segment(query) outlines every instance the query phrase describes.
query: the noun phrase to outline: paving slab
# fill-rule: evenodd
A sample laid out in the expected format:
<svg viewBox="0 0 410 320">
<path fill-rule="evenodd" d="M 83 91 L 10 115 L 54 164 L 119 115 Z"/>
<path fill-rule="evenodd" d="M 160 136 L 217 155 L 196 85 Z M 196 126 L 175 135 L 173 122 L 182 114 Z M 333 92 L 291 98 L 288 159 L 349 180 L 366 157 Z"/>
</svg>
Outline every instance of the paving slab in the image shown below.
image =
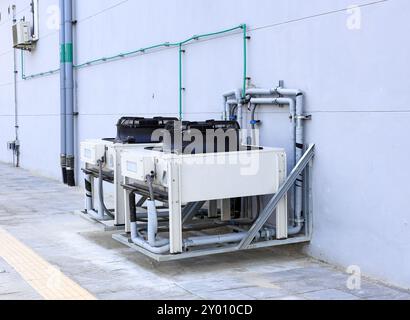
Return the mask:
<svg viewBox="0 0 410 320">
<path fill-rule="evenodd" d="M 410 299 L 409 292 L 364 279 L 361 290 L 349 291 L 346 285 L 349 275 L 332 266 L 316 261 L 302 254 L 303 246 L 292 246 L 265 249 L 219 255 L 188 260 L 158 263 L 118 243 L 112 239 L 113 232 L 104 232 L 100 226 L 76 215 L 75 212 L 84 208 L 83 192 L 77 188 L 69 188 L 56 181 L 50 180 L 34 175 L 29 172 L 0 163 L 0 226 L 70 278 L 99 299 L 106 300 L 124 299 L 129 300 L 159 299 L 184 300 L 212 299 L 243 300 L 265 299 L 269 300 L 352 299 Z M 41 298 L 19 275 L 0 259 L 0 299 L 37 299 Z"/>
</svg>

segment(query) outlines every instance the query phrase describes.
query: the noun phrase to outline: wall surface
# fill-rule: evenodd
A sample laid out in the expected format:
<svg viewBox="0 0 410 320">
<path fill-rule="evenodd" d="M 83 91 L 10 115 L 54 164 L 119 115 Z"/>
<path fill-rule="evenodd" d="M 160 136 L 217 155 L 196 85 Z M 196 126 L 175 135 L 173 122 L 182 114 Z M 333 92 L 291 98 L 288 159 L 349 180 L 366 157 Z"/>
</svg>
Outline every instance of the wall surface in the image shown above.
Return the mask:
<svg viewBox="0 0 410 320">
<path fill-rule="evenodd" d="M 408 15 L 410 4 L 408 0 L 373 1 L 369 0 L 254 0 L 193 1 L 187 0 L 129 1 L 111 0 L 76 1 L 75 64 L 168 41 L 179 41 L 196 34 L 216 31 L 245 23 L 250 27 L 248 70 L 253 86 L 274 87 L 283 79 L 286 87 L 303 89 L 307 97 L 307 112 L 314 117 L 307 125 L 308 142 L 317 144 L 314 174 L 314 238 L 306 250 L 313 256 L 344 266 L 358 265 L 365 274 L 410 289 L 410 210 L 408 206 L 410 171 L 402 170 L 410 155 L 410 79 L 410 45 L 406 38 L 410 25 Z M 178 114 L 178 49 L 167 49 L 76 70 L 76 110 L 79 114 L 76 123 L 77 142 L 88 138 L 115 136 L 115 121 L 122 115 L 154 116 Z M 242 42 L 240 32 L 205 41 L 199 41 L 185 48 L 183 77 L 184 81 L 184 115 L 188 120 L 220 119 L 222 115 L 221 96 L 223 92 L 242 87 Z M 55 74 L 30 80 L 18 79 L 18 96 L 22 166 L 59 180 L 59 75 Z M 11 22 L 7 10 L 12 1 L 0 0 L 0 160 L 10 162 L 12 155 L 5 147 L 6 142 L 14 139 L 13 68 L 13 53 L 11 42 Z M 40 40 L 34 53 L 25 53 L 25 75 L 59 68 L 58 25 L 58 0 L 40 0 Z M 262 120 L 261 141 L 265 146 L 285 147 L 290 154 L 288 113 L 284 110 L 262 107 L 257 118 Z M 29 16 L 29 0 L 15 0 L 19 17 Z M 360 6 L 349 11 L 351 5 Z"/>
</svg>

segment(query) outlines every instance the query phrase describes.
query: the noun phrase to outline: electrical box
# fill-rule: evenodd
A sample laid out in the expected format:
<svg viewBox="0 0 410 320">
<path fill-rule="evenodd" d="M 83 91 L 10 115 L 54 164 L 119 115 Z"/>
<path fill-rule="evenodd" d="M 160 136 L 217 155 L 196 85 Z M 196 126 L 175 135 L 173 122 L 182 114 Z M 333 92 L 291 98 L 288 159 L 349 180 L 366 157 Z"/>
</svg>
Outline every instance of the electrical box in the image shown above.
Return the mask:
<svg viewBox="0 0 410 320">
<path fill-rule="evenodd" d="M 16 141 L 11 141 L 7 142 L 7 149 L 12 151 L 16 150 L 17 146 L 17 145 Z"/>
<path fill-rule="evenodd" d="M 145 181 L 147 176 L 155 173 L 155 159 L 151 157 L 142 155 L 139 155 L 134 158 L 125 160 L 122 164 L 122 168 L 125 168 L 125 171 L 129 173 L 130 177 L 138 181 Z"/>
<path fill-rule="evenodd" d="M 80 151 L 81 157 L 81 161 L 87 163 L 94 165 L 98 165 L 98 161 L 105 157 L 106 153 L 106 144 L 107 143 L 102 140 L 88 140 L 81 143 Z"/>
<path fill-rule="evenodd" d="M 13 34 L 13 47 L 16 48 L 25 50 L 29 50 L 33 49 L 34 45 L 34 42 L 32 38 L 31 31 L 31 26 L 30 22 L 24 21 L 20 21 L 15 24 L 14 24 L 12 28 Z"/>
</svg>

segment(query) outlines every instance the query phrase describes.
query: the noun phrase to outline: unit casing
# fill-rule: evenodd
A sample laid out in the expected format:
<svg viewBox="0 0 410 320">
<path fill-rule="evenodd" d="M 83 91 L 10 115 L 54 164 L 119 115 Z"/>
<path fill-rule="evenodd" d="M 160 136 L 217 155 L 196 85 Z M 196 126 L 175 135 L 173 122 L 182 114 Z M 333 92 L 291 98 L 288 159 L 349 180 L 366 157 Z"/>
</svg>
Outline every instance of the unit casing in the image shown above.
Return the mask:
<svg viewBox="0 0 410 320">
<path fill-rule="evenodd" d="M 26 50 L 30 50 L 33 48 L 34 44 L 31 34 L 31 26 L 30 22 L 26 21 L 20 21 L 16 23 L 15 23 L 12 28 L 13 36 L 13 47 L 16 48 Z"/>
<path fill-rule="evenodd" d="M 146 175 L 151 175 L 154 169 L 154 175 L 153 187 L 166 193 L 169 207 L 170 254 L 179 254 L 183 252 L 183 223 L 182 206 L 191 203 L 269 195 L 276 194 L 287 177 L 286 154 L 283 149 L 261 148 L 252 148 L 249 151 L 246 147 L 237 152 L 195 154 L 183 155 L 166 153 L 160 148 L 139 150 L 138 152 L 128 151 L 122 155 L 122 172 L 125 186 L 138 188 L 145 183 Z M 276 235 L 277 239 L 287 238 L 288 220 L 287 198 L 285 197 L 277 207 L 276 222 L 277 231 Z M 125 208 L 129 211 L 127 204 Z"/>
</svg>

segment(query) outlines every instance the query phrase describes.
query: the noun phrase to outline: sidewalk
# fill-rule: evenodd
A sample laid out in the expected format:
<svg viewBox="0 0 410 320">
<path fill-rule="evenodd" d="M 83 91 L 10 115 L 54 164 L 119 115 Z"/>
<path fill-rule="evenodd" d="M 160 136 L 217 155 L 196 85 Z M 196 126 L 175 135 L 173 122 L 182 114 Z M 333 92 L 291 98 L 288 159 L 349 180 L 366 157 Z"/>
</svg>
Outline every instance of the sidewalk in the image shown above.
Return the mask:
<svg viewBox="0 0 410 320">
<path fill-rule="evenodd" d="M 83 209 L 83 195 L 80 189 L 70 189 L 58 182 L 35 176 L 23 170 L 0 163 L 0 227 L 6 231 L 45 260 L 98 299 L 229 299 L 341 299 L 345 300 L 362 299 L 410 299 L 410 293 L 364 279 L 361 290 L 350 291 L 346 284 L 349 275 L 328 265 L 320 263 L 298 253 L 294 247 L 269 249 L 214 256 L 160 264 L 153 261 L 112 240 L 112 233 L 103 232 L 100 226 L 74 214 L 74 210 Z M 0 299 L 42 299 L 41 294 L 31 287 L 24 278 L 0 256 Z"/>
</svg>

